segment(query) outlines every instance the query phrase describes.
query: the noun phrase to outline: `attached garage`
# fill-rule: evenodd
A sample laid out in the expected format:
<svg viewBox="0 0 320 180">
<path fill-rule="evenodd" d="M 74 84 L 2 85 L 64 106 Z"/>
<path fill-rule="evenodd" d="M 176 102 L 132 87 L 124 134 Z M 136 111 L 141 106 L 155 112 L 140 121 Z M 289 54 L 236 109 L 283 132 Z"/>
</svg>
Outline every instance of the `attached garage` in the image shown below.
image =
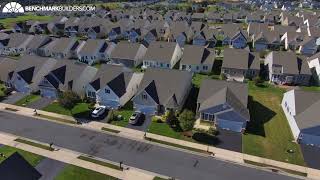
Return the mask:
<svg viewBox="0 0 320 180">
<path fill-rule="evenodd" d="M 134 109 L 137 111 L 139 111 L 145 114 L 153 115 L 156 114 L 157 110 L 157 107 L 155 106 L 148 106 L 136 104 L 134 104 Z"/>
<path fill-rule="evenodd" d="M 48 89 L 41 88 L 40 91 L 41 96 L 55 99 L 58 98 L 58 94 L 56 90 Z"/>
<path fill-rule="evenodd" d="M 230 112 L 227 112 L 216 115 L 216 124 L 219 128 L 233 131 L 237 132 L 241 132 L 245 129 L 246 125 L 246 120 L 237 113 L 233 111 L 228 111 Z"/>
</svg>

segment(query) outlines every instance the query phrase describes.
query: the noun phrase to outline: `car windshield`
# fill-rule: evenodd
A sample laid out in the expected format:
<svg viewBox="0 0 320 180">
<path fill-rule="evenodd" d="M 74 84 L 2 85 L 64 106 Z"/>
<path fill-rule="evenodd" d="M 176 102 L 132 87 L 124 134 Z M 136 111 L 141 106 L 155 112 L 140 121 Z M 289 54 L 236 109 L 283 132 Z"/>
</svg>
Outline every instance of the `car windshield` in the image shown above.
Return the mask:
<svg viewBox="0 0 320 180">
<path fill-rule="evenodd" d="M 135 114 L 132 114 L 133 118 L 134 117 L 138 114 L 133 113 Z"/>
</svg>

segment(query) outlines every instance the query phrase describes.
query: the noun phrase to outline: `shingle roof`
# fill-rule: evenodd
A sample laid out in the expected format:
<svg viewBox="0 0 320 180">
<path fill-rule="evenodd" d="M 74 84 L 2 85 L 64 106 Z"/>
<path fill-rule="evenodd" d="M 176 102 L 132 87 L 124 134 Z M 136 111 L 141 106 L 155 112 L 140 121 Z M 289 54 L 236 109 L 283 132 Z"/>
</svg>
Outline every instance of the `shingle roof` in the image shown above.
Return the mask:
<svg viewBox="0 0 320 180">
<path fill-rule="evenodd" d="M 10 39 L 8 44 L 7 47 L 18 47 L 28 39 L 33 37 L 33 35 L 26 34 L 20 33 L 13 33 L 11 34 L 10 35 Z"/>
<path fill-rule="evenodd" d="M 136 54 L 137 56 L 138 51 L 141 46 L 142 45 L 138 43 L 120 42 L 119 42 L 116 47 L 112 52 L 110 56 L 113 58 L 126 59 L 135 60 Z"/>
<path fill-rule="evenodd" d="M 155 41 L 157 42 L 152 42 L 149 46 L 145 56 L 143 59 L 146 60 L 151 60 L 161 62 L 170 63 L 177 43 L 173 42 L 163 42 Z"/>
<path fill-rule="evenodd" d="M 153 98 L 155 102 L 160 102 L 157 104 L 166 105 L 172 105 L 176 103 L 180 106 L 185 94 L 187 91 L 186 86 L 191 83 L 192 77 L 192 73 L 185 71 L 176 70 L 162 69 L 158 69 L 148 68 L 145 73 L 137 92 L 139 93 L 146 90 L 149 95 Z"/>
<path fill-rule="evenodd" d="M 21 179 L 26 180 L 39 180 L 42 175 L 33 167 L 17 152 L 15 152 L 0 164 L 0 168 L 1 180 L 17 180 Z"/>
<path fill-rule="evenodd" d="M 12 77 L 10 77 L 16 68 L 18 61 L 13 59 L 0 57 L 0 81 L 3 81 L 4 82 L 11 78 Z"/>
<path fill-rule="evenodd" d="M 209 50 L 202 46 L 192 45 L 185 45 L 184 50 L 184 52 L 181 61 L 182 64 L 195 64 L 193 65 L 200 64 L 213 64 L 215 56 L 214 52 Z"/>
<path fill-rule="evenodd" d="M 80 49 L 79 53 L 88 54 L 94 54 L 95 52 L 99 52 L 99 51 L 102 47 L 103 44 L 106 43 L 105 40 L 95 39 L 88 39 L 85 43 L 83 47 Z"/>
<path fill-rule="evenodd" d="M 292 90 L 294 91 L 295 101 L 295 106 L 296 114 L 295 119 L 300 130 L 304 133 L 309 133 L 315 135 L 320 135 L 320 133 L 319 129 L 317 129 L 320 125 L 320 119 L 319 121 L 320 113 L 319 109 L 320 105 L 320 94 L 319 92 L 315 92 L 296 90 Z"/>
<path fill-rule="evenodd" d="M 243 69 L 260 69 L 260 59 L 258 55 L 256 54 L 251 53 L 246 50 L 242 49 L 225 48 L 224 53 L 224 58 L 222 66 L 224 68 Z"/>
</svg>

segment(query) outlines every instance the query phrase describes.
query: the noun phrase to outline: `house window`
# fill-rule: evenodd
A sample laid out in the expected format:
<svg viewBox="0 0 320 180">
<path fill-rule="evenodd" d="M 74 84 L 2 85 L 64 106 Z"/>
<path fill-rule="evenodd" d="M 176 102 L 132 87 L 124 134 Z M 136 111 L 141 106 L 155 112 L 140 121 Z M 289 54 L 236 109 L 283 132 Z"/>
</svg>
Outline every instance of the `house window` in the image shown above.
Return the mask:
<svg viewBox="0 0 320 180">
<path fill-rule="evenodd" d="M 168 69 L 170 66 L 168 63 L 167 65 Z"/>
<path fill-rule="evenodd" d="M 105 93 L 108 94 L 110 94 L 110 90 L 109 89 L 105 89 Z"/>
<path fill-rule="evenodd" d="M 147 100 L 147 94 L 142 94 L 142 99 Z"/>
<path fill-rule="evenodd" d="M 203 70 L 208 70 L 208 66 L 203 66 Z"/>
</svg>

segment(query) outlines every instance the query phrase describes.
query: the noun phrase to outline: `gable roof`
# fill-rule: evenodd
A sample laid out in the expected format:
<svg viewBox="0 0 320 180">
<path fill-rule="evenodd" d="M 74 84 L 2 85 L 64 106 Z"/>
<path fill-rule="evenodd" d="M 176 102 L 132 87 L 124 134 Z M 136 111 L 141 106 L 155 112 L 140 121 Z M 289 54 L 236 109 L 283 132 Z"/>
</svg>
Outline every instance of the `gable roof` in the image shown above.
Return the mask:
<svg viewBox="0 0 320 180">
<path fill-rule="evenodd" d="M 0 164 L 0 169 L 1 179 L 4 180 L 16 180 L 20 179 L 27 180 L 39 180 L 42 175 L 33 167 L 17 152 L 15 152 Z"/>
<path fill-rule="evenodd" d="M 283 73 L 290 74 L 306 74 L 311 75 L 311 73 L 306 60 L 304 59 L 298 58 L 294 52 L 275 51 L 273 51 L 269 53 L 268 56 L 272 56 L 273 65 L 274 64 L 281 65 L 283 70 Z"/>
<path fill-rule="evenodd" d="M 106 44 L 105 40 L 97 39 L 88 39 L 80 50 L 79 53 L 84 54 L 92 54 L 96 52 L 99 52 L 101 48 L 102 48 L 104 44 Z"/>
<path fill-rule="evenodd" d="M 66 50 L 70 50 L 73 46 L 74 45 L 75 45 L 77 41 L 76 38 L 57 38 L 53 40 L 53 41 L 46 45 L 44 47 L 49 50 L 55 52 L 64 52 Z"/>
<path fill-rule="evenodd" d="M 180 106 L 185 94 L 187 91 L 186 86 L 191 83 L 192 77 L 192 73 L 185 71 L 176 70 L 147 68 L 145 73 L 137 92 L 139 95 L 142 91 L 146 91 L 153 99 L 157 103 L 166 106 L 178 104 Z"/>
<path fill-rule="evenodd" d="M 182 64 L 195 64 L 193 65 L 202 64 L 213 64 L 215 56 L 214 52 L 202 46 L 192 45 L 185 45 L 184 48 L 184 52 L 181 61 Z"/>
<path fill-rule="evenodd" d="M 16 68 L 18 61 L 16 60 L 4 57 L 0 57 L 0 81 L 3 81 L 4 82 L 8 80 L 9 79 L 11 79 L 13 73 Z"/>
<path fill-rule="evenodd" d="M 143 59 L 146 60 L 152 60 L 160 62 L 170 63 L 174 52 L 177 45 L 177 43 L 173 42 L 165 42 L 155 41 L 157 42 L 152 42 L 149 46 L 147 51 L 146 54 Z"/>
<path fill-rule="evenodd" d="M 246 50 L 242 49 L 225 48 L 224 53 L 224 57 L 223 61 L 222 68 L 244 69 L 246 70 L 249 69 L 260 69 L 260 58 L 258 54 L 251 53 Z"/>
<path fill-rule="evenodd" d="M 111 53 L 110 57 L 112 58 L 123 59 L 135 60 L 135 58 L 137 54 L 139 49 L 142 45 L 138 43 L 120 42 L 119 42 L 116 47 Z"/>
<path fill-rule="evenodd" d="M 10 37 L 7 47 L 18 47 L 22 44 L 29 39 L 35 37 L 32 35 L 20 33 L 13 33 L 9 35 Z"/>
<path fill-rule="evenodd" d="M 308 133 L 316 135 L 320 135 L 319 126 L 320 128 L 320 121 L 319 119 L 320 113 L 319 109 L 320 105 L 320 93 L 318 92 L 314 92 L 298 90 L 293 90 L 294 91 L 295 105 L 295 109 L 296 113 L 295 118 L 297 124 L 302 133 Z"/>
<path fill-rule="evenodd" d="M 126 88 L 130 81 L 132 77 L 133 73 L 130 69 L 127 68 L 122 65 L 104 64 L 99 68 L 99 69 L 92 81 L 89 84 L 97 91 L 104 87 L 108 85 L 117 96 L 120 97 L 126 93 Z"/>
<path fill-rule="evenodd" d="M 197 101 L 200 105 L 199 112 L 219 105 L 223 105 L 227 104 L 243 117 L 249 120 L 250 118 L 249 112 L 247 108 L 248 100 L 248 89 L 247 84 L 243 83 L 223 81 L 210 79 L 206 79 L 202 81 Z"/>
</svg>

